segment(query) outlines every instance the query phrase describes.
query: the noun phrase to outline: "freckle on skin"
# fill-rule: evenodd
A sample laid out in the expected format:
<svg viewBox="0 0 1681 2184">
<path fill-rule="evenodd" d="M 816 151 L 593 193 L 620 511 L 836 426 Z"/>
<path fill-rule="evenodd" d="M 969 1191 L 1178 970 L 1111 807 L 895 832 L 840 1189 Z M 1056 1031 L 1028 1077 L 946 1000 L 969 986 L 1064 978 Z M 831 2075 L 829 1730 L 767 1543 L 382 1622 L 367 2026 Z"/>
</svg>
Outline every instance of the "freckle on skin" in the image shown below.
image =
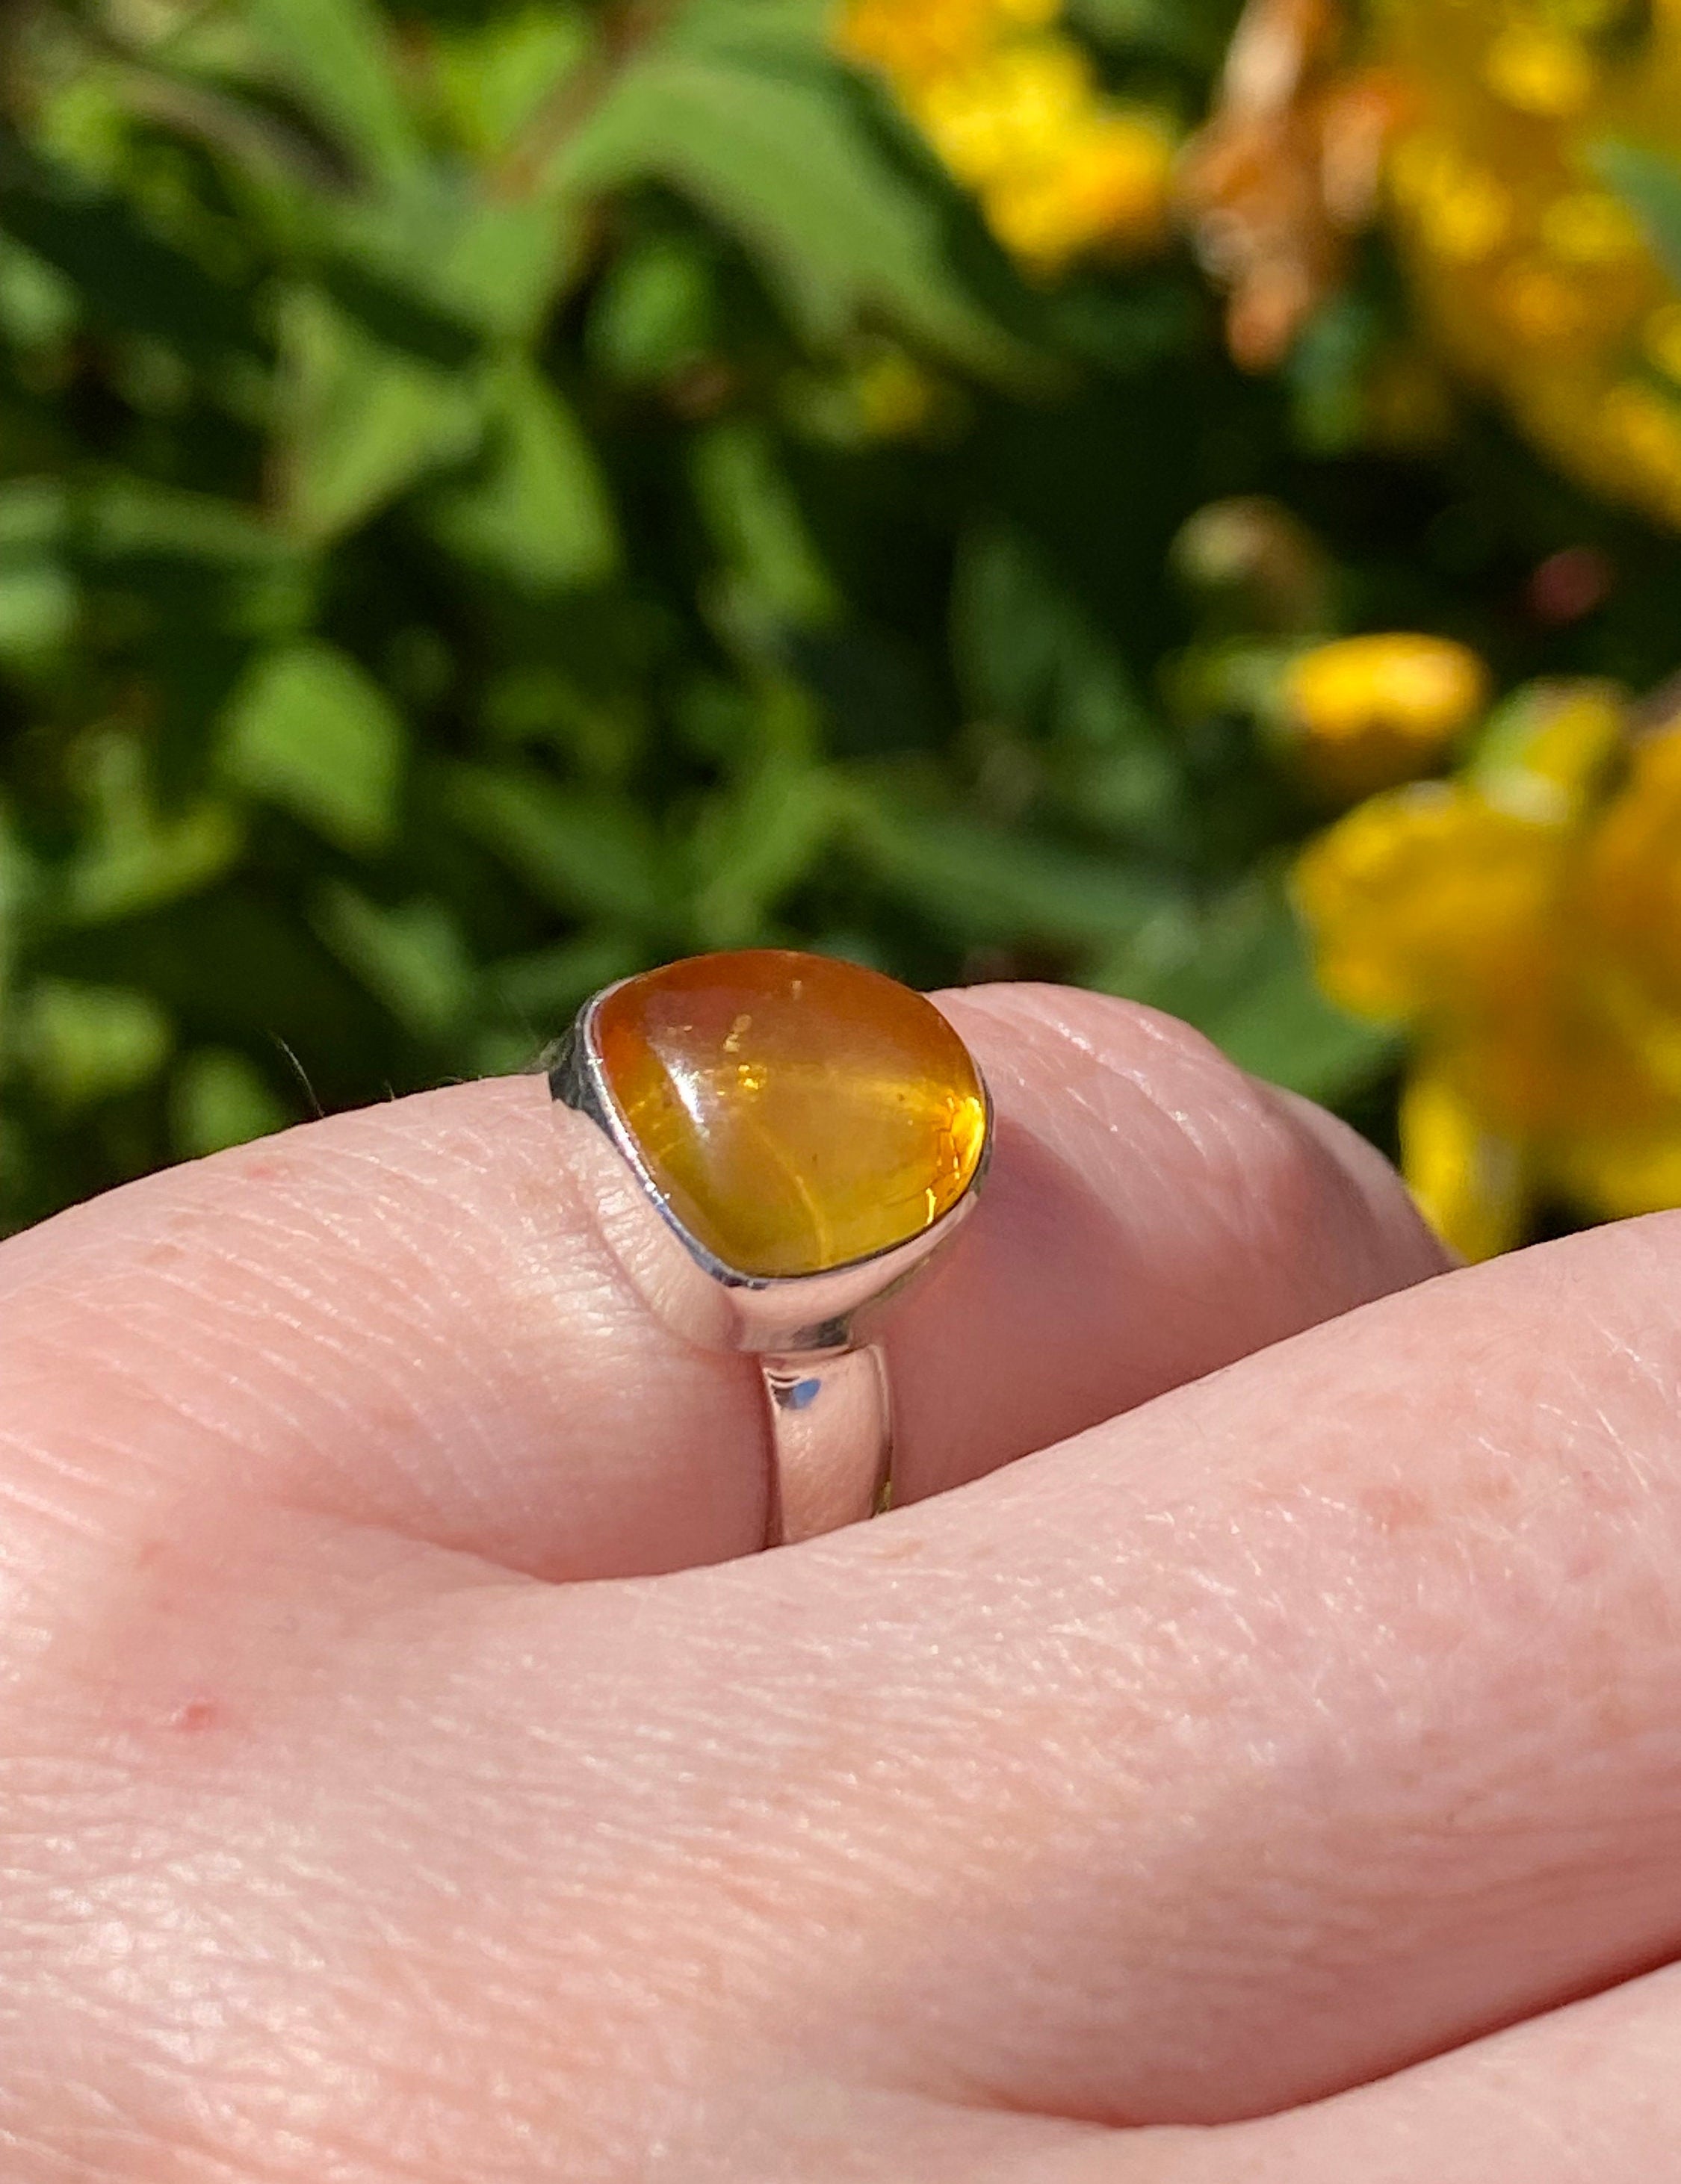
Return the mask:
<svg viewBox="0 0 1681 2184">
<path fill-rule="evenodd" d="M 1521 1507 L 1522 1497 L 1522 1482 L 1512 1463 L 1492 1461 L 1478 1464 L 1471 1475 L 1464 1497 L 1466 1508 L 1497 1518 L 1507 1518 Z"/>
<path fill-rule="evenodd" d="M 1595 1750 L 1606 1752 L 1614 1752 L 1639 1734 L 1646 1724 L 1643 1708 L 1612 1683 L 1604 1685 L 1593 1693 L 1590 1700 Z"/>
<path fill-rule="evenodd" d="M 1457 1523 L 1472 1515 L 1508 1520 L 1522 1504 L 1522 1481 L 1512 1470 L 1490 1462 L 1466 1468 L 1451 1498 L 1415 1487 L 1404 1480 L 1377 1481 L 1361 1490 L 1358 1502 L 1380 1533 L 1387 1536 L 1422 1529 L 1445 1522 Z"/>
<path fill-rule="evenodd" d="M 178 1708 L 170 1718 L 169 1727 L 184 1733 L 199 1733 L 215 1726 L 221 1719 L 221 1708 L 213 1698 L 201 1695 L 188 1700 Z"/>
<path fill-rule="evenodd" d="M 1371 1486 L 1361 1497 L 1365 1510 L 1378 1530 L 1385 1535 L 1416 1529 L 1428 1522 L 1432 1507 L 1430 1498 L 1418 1489 L 1399 1483 L 1387 1483 Z"/>
</svg>

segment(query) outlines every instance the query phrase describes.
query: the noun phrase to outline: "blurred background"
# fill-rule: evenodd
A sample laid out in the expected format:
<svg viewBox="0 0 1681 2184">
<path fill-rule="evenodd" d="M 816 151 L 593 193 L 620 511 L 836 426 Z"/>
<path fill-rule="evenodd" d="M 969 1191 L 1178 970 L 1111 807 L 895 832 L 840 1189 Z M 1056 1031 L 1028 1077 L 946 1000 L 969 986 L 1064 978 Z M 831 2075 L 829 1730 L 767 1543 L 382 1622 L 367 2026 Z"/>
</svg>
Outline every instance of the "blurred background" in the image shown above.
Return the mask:
<svg viewBox="0 0 1681 2184">
<path fill-rule="evenodd" d="M 528 1061 L 595 986 L 672 955 L 772 942 L 840 953 L 922 984 L 1048 977 L 1136 997 L 1188 1017 L 1245 1066 L 1335 1106 L 1400 1159 L 1432 1218 L 1475 1256 L 1583 1222 L 1681 1202 L 1681 3 L 1659 0 L 7 0 L 0 11 L 0 1226 L 15 1227 L 118 1180 L 347 1105 Z"/>
</svg>

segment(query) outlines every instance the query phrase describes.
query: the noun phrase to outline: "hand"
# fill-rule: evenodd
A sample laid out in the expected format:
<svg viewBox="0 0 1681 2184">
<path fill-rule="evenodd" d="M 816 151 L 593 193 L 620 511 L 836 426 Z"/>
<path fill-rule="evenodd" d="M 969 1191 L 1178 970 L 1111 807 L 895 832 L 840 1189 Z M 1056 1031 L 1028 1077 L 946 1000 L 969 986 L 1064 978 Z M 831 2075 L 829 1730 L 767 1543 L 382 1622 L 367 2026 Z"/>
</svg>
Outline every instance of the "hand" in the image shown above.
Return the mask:
<svg viewBox="0 0 1681 2184">
<path fill-rule="evenodd" d="M 686 1351 L 651 1320 L 606 1251 L 539 1078 L 465 1086 L 319 1125 L 130 1188 L 0 1247 L 0 2143 L 16 2184 L 1547 2184 L 1671 2175 L 1681 2133 L 1681 1974 L 1659 1966 L 1681 1947 L 1681 1232 L 1673 1216 L 1579 1237 L 1477 1271 L 1446 1273 L 1384 1164 L 1333 1121 L 1255 1086 L 1176 1025 L 1096 996 L 1001 988 L 948 1002 L 990 1077 L 1001 1117 L 992 1182 L 961 1247 L 896 1319 L 902 1509 L 880 1522 L 763 1556 L 764 1431 L 752 1364 Z"/>
</svg>

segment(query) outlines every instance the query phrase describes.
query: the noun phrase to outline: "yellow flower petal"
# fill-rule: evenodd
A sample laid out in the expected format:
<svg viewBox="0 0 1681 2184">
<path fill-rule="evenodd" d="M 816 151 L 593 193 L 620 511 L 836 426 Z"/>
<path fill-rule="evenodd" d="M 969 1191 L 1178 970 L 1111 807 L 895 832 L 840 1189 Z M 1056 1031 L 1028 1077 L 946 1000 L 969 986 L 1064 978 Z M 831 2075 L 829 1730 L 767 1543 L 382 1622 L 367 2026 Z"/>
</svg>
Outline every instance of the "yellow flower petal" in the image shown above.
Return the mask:
<svg viewBox="0 0 1681 2184">
<path fill-rule="evenodd" d="M 1506 238 L 1511 226 L 1514 209 L 1509 193 L 1492 174 L 1468 166 L 1456 172 L 1416 203 L 1416 214 L 1431 248 L 1450 263 L 1470 264 L 1487 259 Z"/>
<path fill-rule="evenodd" d="M 1069 142 L 1086 123 L 1094 96 L 1089 64 L 1081 50 L 1063 38 L 1049 37 L 1017 42 L 984 52 L 968 66 L 941 75 L 928 84 L 914 104 L 915 115 L 939 155 L 958 179 L 972 187 L 1036 178 L 1064 164 Z"/>
<path fill-rule="evenodd" d="M 1390 207 L 1402 254 L 1425 315 L 1455 362 L 1504 399 L 1520 427 L 1591 490 L 1639 507 L 1662 523 L 1681 529 L 1681 430 L 1653 370 L 1669 376 L 1681 356 L 1681 339 L 1662 315 L 1676 302 L 1677 283 L 1628 205 L 1591 180 L 1598 147 L 1621 139 L 1672 155 L 1681 145 L 1681 3 L 1637 9 L 1629 0 L 1378 0 L 1365 11 L 1377 63 L 1391 72 L 1407 113 L 1387 158 Z"/>
<path fill-rule="evenodd" d="M 1623 694 L 1617 685 L 1590 678 L 1533 682 L 1502 706 L 1478 742 L 1466 777 L 1488 801 L 1526 816 L 1562 823 L 1581 815 L 1600 791 L 1608 772 L 1627 744 L 1628 716 Z"/>
<path fill-rule="evenodd" d="M 1681 726 L 1648 738 L 1634 747 L 1626 783 L 1598 822 L 1587 849 L 1583 890 L 1586 915 L 1623 964 L 1667 1005 L 1681 1009 Z"/>
<path fill-rule="evenodd" d="M 1586 1134 L 1565 1142 L 1555 1150 L 1549 1162 L 1550 1180 L 1559 1193 L 1598 1218 L 1617 1219 L 1681 1206 L 1681 1106 L 1664 1122 L 1645 1129 Z"/>
<path fill-rule="evenodd" d="M 1469 648 L 1447 638 L 1394 632 L 1354 637 L 1319 645 L 1297 656 L 1286 671 L 1281 696 L 1298 758 L 1309 777 L 1326 793 L 1349 799 L 1407 779 L 1428 768 L 1488 703 L 1491 681 L 1483 660 Z"/>
<path fill-rule="evenodd" d="M 1645 247 L 1640 225 L 1626 205 L 1603 191 L 1570 191 L 1554 200 L 1542 214 L 1539 225 L 1542 242 L 1550 254 L 1571 266 L 1596 266 L 1635 256 Z"/>
<path fill-rule="evenodd" d="M 1451 1247 L 1473 1262 L 1491 1257 L 1521 1243 L 1530 1198 L 1526 1163 L 1521 1145 L 1492 1131 L 1447 1069 L 1428 1064 L 1412 1073 L 1404 1089 L 1399 1119 L 1403 1173 L 1425 1217 Z"/>
<path fill-rule="evenodd" d="M 1554 914 L 1564 872 L 1566 838 L 1558 829 L 1499 809 L 1460 787 L 1424 783 L 1371 798 L 1309 844 L 1295 866 L 1295 894 L 1315 943 L 1319 979 L 1331 997 L 1357 1014 L 1407 1022 L 1434 1011 L 1472 1011 L 1511 983 L 1514 960 Z"/>
<path fill-rule="evenodd" d="M 1088 125 L 1058 136 L 1055 158 L 1037 167 L 1025 163 L 986 189 L 983 201 L 988 222 L 1006 248 L 1034 268 L 1053 273 L 1080 252 L 1109 242 L 1136 248 L 1159 238 L 1166 228 L 1172 149 L 1159 128 L 1123 114 L 1096 118 Z"/>
<path fill-rule="evenodd" d="M 1485 80 L 1499 98 L 1522 113 L 1555 120 L 1578 112 L 1587 103 L 1594 87 L 1594 71 L 1590 57 L 1580 41 L 1542 25 L 1514 22 L 1503 30 L 1490 44 L 1484 64 Z"/>
<path fill-rule="evenodd" d="M 1164 116 L 1116 104 L 1102 90 L 1086 47 L 1058 28 L 1062 0 L 850 0 L 838 17 L 833 41 L 843 55 L 882 72 L 952 176 L 976 195 L 993 233 L 1030 273 L 1055 274 L 1076 255 L 1096 247 L 1140 249 L 1160 241 L 1168 228 L 1174 142 Z"/>
</svg>

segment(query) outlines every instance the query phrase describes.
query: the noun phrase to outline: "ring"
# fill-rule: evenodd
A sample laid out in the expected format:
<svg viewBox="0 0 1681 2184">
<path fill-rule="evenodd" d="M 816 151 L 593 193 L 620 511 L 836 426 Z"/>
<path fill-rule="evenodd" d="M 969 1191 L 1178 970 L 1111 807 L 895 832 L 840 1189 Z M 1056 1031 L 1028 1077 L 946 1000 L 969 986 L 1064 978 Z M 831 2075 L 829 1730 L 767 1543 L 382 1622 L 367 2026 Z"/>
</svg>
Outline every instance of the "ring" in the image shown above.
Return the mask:
<svg viewBox="0 0 1681 2184">
<path fill-rule="evenodd" d="M 633 1183 L 625 1217 L 603 1219 L 621 1257 L 662 1318 L 691 1340 L 757 1356 L 768 1396 L 771 1467 L 766 1546 L 793 1542 L 876 1513 L 891 1496 L 891 1410 L 884 1358 L 873 1338 L 880 1309 L 946 1247 L 972 1210 L 989 1156 L 992 1113 L 984 1079 L 957 1031 L 924 996 L 877 972 L 829 958 L 768 948 L 692 957 L 609 985 L 588 1000 L 548 1058 L 554 1099 L 596 1124 Z"/>
</svg>

